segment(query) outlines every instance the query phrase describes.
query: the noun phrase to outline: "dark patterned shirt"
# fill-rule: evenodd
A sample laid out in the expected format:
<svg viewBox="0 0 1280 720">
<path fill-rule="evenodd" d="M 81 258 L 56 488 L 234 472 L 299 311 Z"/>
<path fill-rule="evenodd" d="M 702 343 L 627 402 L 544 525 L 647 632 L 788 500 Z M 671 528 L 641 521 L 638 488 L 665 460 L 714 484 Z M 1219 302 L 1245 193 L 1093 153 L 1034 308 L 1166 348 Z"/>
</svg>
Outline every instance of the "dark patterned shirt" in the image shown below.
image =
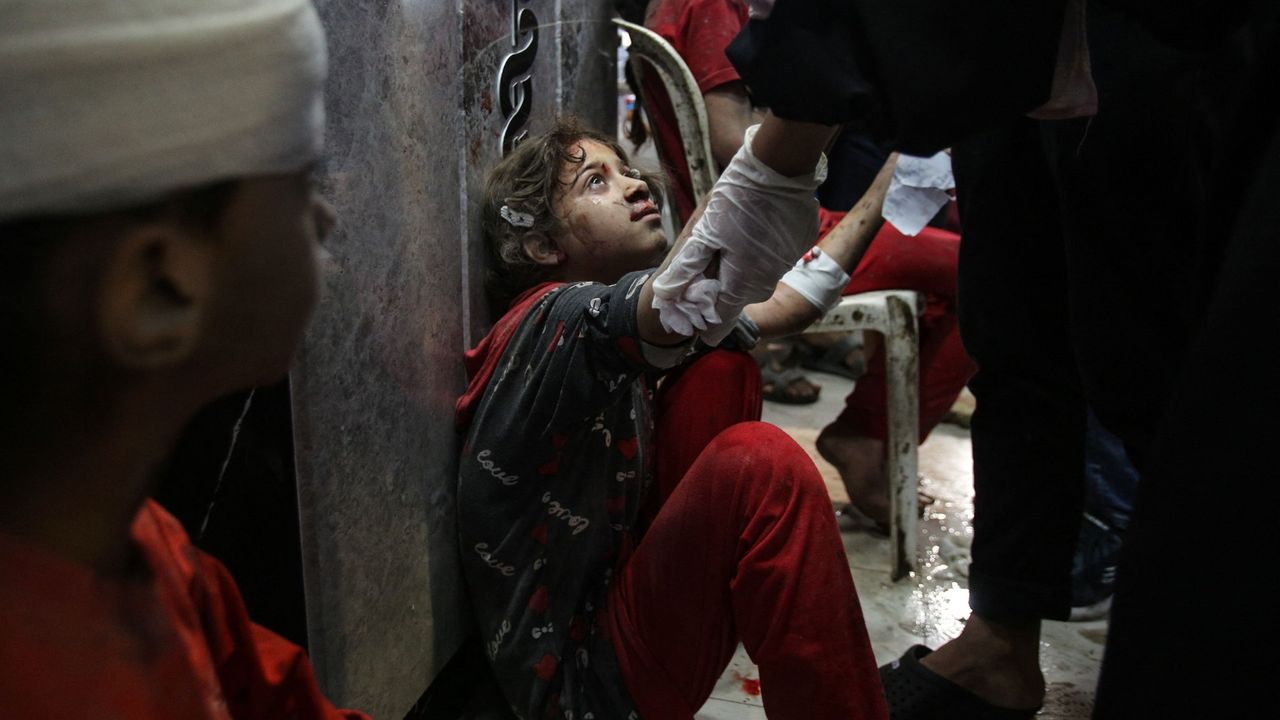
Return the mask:
<svg viewBox="0 0 1280 720">
<path fill-rule="evenodd" d="M 647 272 L 631 273 L 612 286 L 589 283 L 556 286 L 530 298 L 510 312 L 467 360 L 488 363 L 488 373 L 477 378 L 459 406 L 461 422 L 469 422 L 459 466 L 458 523 L 463 565 L 470 598 L 490 662 L 509 704 L 520 718 L 561 717 L 572 720 L 619 720 L 636 716 L 609 639 L 605 608 L 611 576 L 630 549 L 630 534 L 650 471 L 649 446 L 652 430 L 648 371 L 657 369 L 644 360 L 636 324 L 636 306 Z"/>
</svg>

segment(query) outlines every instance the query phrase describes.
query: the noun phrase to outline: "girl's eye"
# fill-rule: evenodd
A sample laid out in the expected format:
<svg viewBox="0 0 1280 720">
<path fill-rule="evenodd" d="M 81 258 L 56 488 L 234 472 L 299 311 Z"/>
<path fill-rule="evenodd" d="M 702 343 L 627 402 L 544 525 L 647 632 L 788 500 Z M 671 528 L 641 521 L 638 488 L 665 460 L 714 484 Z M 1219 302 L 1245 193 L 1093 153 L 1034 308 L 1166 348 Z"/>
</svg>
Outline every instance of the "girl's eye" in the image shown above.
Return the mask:
<svg viewBox="0 0 1280 720">
<path fill-rule="evenodd" d="M 604 183 L 602 176 L 596 174 L 589 177 L 586 184 L 587 188 L 593 188 L 598 187 L 603 185 Z"/>
</svg>

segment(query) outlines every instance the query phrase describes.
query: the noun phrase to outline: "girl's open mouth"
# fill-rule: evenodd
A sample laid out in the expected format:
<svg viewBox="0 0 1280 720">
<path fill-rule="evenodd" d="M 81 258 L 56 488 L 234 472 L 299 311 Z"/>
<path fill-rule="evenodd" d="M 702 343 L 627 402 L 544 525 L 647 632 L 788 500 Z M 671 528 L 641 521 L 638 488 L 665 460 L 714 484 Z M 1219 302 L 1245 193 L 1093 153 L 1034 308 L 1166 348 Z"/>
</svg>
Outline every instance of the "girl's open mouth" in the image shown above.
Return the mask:
<svg viewBox="0 0 1280 720">
<path fill-rule="evenodd" d="M 636 221 L 648 216 L 653 215 L 660 214 L 660 212 L 655 204 L 650 201 L 645 201 L 636 206 L 631 215 L 631 221 Z"/>
</svg>

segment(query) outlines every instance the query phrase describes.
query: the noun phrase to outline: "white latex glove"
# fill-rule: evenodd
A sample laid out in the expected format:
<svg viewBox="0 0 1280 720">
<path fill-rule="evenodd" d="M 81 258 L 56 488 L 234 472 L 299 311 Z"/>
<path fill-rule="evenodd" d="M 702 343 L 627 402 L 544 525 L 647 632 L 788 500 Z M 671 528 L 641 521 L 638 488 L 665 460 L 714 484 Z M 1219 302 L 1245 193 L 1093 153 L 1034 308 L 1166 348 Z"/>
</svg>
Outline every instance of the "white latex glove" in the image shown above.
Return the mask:
<svg viewBox="0 0 1280 720">
<path fill-rule="evenodd" d="M 906 236 L 916 236 L 925 226 L 952 197 L 947 191 L 955 187 L 950 158 L 944 151 L 927 158 L 900 155 L 885 198 L 882 214 L 884 218 Z"/>
<path fill-rule="evenodd" d="M 812 174 L 795 178 L 784 177 L 757 159 L 751 148 L 758 124 L 747 129 L 743 144 L 713 188 L 706 209 L 681 249 L 653 283 L 653 307 L 659 311 L 660 322 L 667 331 L 689 336 L 700 331 L 703 342 L 715 346 L 733 330 L 735 320 L 745 306 L 770 298 L 779 280 L 812 245 L 818 230 L 817 202 L 813 194 L 826 176 L 826 159 L 822 156 Z M 718 279 L 707 278 L 704 271 L 719 251 Z"/>
<path fill-rule="evenodd" d="M 793 268 L 781 278 L 780 283 L 785 284 L 803 297 L 816 308 L 824 312 L 828 311 L 840 302 L 844 290 L 849 283 L 850 277 L 836 261 L 815 246 L 798 261 Z"/>
</svg>

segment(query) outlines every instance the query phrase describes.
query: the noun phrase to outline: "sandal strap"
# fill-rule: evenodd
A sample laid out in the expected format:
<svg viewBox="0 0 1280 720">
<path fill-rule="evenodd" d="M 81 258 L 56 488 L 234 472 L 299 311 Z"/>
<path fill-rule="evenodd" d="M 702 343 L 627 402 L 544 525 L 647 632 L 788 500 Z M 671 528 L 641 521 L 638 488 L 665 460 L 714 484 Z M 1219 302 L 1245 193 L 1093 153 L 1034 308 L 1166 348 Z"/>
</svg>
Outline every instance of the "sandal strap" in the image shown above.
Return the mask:
<svg viewBox="0 0 1280 720">
<path fill-rule="evenodd" d="M 960 720 L 1030 720 L 1040 709 L 1016 709 L 994 706 L 951 681 L 933 672 L 921 664 L 919 660 L 933 651 L 924 646 L 915 644 L 898 659 L 880 668 L 880 676 L 893 720 L 940 720 L 944 718 Z"/>
<path fill-rule="evenodd" d="M 764 382 L 776 384 L 775 385 L 787 386 L 799 380 L 806 380 L 805 375 L 802 369 L 798 367 L 786 367 L 780 370 L 774 370 L 767 368 L 762 370 Z"/>
</svg>

